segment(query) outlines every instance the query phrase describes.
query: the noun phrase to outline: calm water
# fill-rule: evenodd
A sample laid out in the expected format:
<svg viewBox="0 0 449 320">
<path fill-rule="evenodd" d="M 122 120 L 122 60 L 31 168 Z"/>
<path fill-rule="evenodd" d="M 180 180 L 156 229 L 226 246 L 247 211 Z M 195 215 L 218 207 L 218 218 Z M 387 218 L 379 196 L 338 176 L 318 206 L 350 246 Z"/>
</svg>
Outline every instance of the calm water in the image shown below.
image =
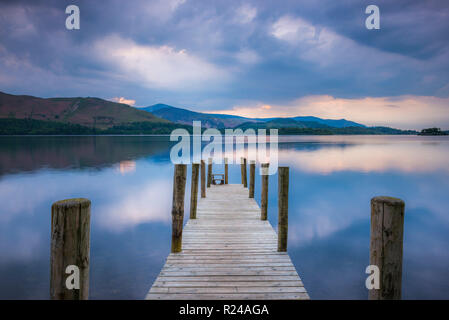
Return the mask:
<svg viewBox="0 0 449 320">
<path fill-rule="evenodd" d="M 170 144 L 167 137 L 118 137 L 0 137 L 0 299 L 47 299 L 49 290 L 50 208 L 53 201 L 75 197 L 84 197 L 92 199 L 90 299 L 142 299 L 162 267 L 170 245 L 170 213 L 173 166 L 169 160 Z M 315 299 L 366 299 L 364 270 L 369 263 L 369 201 L 374 195 L 387 195 L 402 198 L 406 203 L 403 273 L 403 297 L 411 299 L 424 298 L 449 299 L 449 139 L 445 137 L 367 136 L 295 137 L 280 137 L 280 164 L 290 166 L 289 252 L 311 297 Z M 269 183 L 269 221 L 277 227 L 277 176 L 271 176 Z M 240 183 L 240 167 L 230 165 L 230 183 Z M 260 202 L 260 178 L 256 175 L 256 200 Z"/>
</svg>

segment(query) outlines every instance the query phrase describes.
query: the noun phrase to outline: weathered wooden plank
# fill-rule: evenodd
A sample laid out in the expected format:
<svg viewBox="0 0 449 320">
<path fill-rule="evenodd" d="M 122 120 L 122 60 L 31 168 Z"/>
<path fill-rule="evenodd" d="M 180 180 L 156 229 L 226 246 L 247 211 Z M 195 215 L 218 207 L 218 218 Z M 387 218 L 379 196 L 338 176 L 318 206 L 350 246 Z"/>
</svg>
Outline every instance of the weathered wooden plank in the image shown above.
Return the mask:
<svg viewBox="0 0 449 320">
<path fill-rule="evenodd" d="M 302 281 L 296 281 L 298 280 L 290 281 L 227 281 L 179 281 L 163 281 L 159 280 L 154 283 L 152 287 L 201 287 L 199 288 L 206 287 L 303 287 Z"/>
<path fill-rule="evenodd" d="M 157 300 L 269 300 L 308 300 L 309 298 L 308 293 L 266 293 L 258 294 L 236 293 L 224 294 L 226 293 L 216 294 L 211 293 L 209 294 L 205 293 L 183 294 L 175 294 L 171 293 L 167 294 L 155 293 L 148 293 L 146 299 Z"/>
<path fill-rule="evenodd" d="M 293 276 L 275 275 L 237 275 L 231 278 L 227 276 L 189 276 L 179 277 L 167 276 L 160 275 L 154 283 L 160 282 L 158 281 L 167 283 L 170 282 L 176 283 L 180 283 L 184 281 L 193 281 L 200 285 L 205 282 L 224 282 L 228 283 L 239 282 L 243 281 L 246 282 L 264 282 L 287 281 L 291 282 L 294 281 L 299 281 L 297 275 Z"/>
<path fill-rule="evenodd" d="M 166 263 L 164 268 L 185 268 L 193 266 L 197 266 L 199 268 L 220 268 L 218 267 L 227 268 L 232 268 L 230 267 L 239 268 L 247 268 L 270 267 L 290 267 L 292 266 L 291 262 L 264 262 L 262 261 L 254 263 L 215 263 L 193 262 L 184 262 Z"/>
<path fill-rule="evenodd" d="M 305 293 L 306 291 L 304 287 L 245 287 L 240 287 L 236 286 L 232 287 L 171 287 L 157 287 L 153 286 L 150 290 L 150 293 L 201 293 L 253 293 L 257 294 L 262 293 Z"/>
</svg>

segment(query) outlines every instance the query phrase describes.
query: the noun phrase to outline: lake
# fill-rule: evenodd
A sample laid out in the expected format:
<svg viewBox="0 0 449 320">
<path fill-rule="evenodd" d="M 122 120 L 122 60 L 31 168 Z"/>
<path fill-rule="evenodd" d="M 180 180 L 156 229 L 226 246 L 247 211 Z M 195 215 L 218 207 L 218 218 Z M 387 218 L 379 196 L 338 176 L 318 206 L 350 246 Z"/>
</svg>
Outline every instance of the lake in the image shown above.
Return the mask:
<svg viewBox="0 0 449 320">
<path fill-rule="evenodd" d="M 85 197 L 92 201 L 91 234 L 90 299 L 143 299 L 161 269 L 170 250 L 171 228 L 171 208 L 173 165 L 170 161 L 170 148 L 173 143 L 163 136 L 37 136 L 33 137 L 0 137 L 0 299 L 48 299 L 49 295 L 51 203 L 68 198 Z M 406 202 L 404 232 L 403 299 L 449 299 L 449 150 L 449 137 L 389 136 L 279 136 L 279 164 L 290 168 L 289 228 L 288 251 L 312 299 L 366 299 L 368 292 L 365 286 L 365 268 L 369 264 L 370 198 L 379 195 L 399 197 Z M 277 175 L 269 177 L 269 221 L 277 228 Z M 229 183 L 240 183 L 240 165 L 229 166 Z M 260 204 L 260 176 L 256 175 L 256 201 Z M 186 194 L 187 201 L 190 195 L 190 166 Z M 186 221 L 190 202 L 186 201 Z M 223 171 L 218 164 L 215 171 Z"/>
</svg>

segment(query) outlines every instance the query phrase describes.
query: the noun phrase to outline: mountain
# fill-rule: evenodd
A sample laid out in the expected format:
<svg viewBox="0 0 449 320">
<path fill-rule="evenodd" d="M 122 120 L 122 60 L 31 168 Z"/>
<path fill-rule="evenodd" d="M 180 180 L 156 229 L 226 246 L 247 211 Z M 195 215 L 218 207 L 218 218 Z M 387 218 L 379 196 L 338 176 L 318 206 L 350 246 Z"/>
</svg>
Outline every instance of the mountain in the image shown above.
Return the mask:
<svg viewBox="0 0 449 320">
<path fill-rule="evenodd" d="M 13 95 L 0 92 L 0 119 L 19 120 L 27 120 L 46 121 L 63 124 L 79 125 L 85 127 L 103 130 L 117 125 L 134 123 L 147 122 L 154 124 L 167 124 L 171 122 L 164 119 L 159 118 L 148 112 L 131 107 L 127 105 L 96 98 L 89 97 L 85 98 L 78 97 L 74 98 L 41 98 L 23 95 Z M 23 121 L 8 121 L 11 123 L 23 125 Z M 55 127 L 61 128 L 60 124 Z"/>
<path fill-rule="evenodd" d="M 312 121 L 298 121 L 291 118 L 270 118 L 270 120 L 262 121 L 254 123 L 255 122 L 246 122 L 241 124 L 236 127 L 245 130 L 249 128 L 258 129 L 269 129 L 290 128 L 309 128 L 314 129 L 319 128 L 324 129 L 333 127 L 318 122 Z"/>
<path fill-rule="evenodd" d="M 336 120 L 330 119 L 322 119 L 317 117 L 309 116 L 299 116 L 297 117 L 293 117 L 293 119 L 298 121 L 305 122 L 318 122 L 318 123 L 326 125 L 330 127 L 340 128 L 353 127 L 366 127 L 365 125 L 343 119 Z"/>
<path fill-rule="evenodd" d="M 231 128 L 243 126 L 248 128 L 248 123 L 252 123 L 254 127 L 267 127 L 265 128 L 284 127 L 313 128 L 329 128 L 366 127 L 365 125 L 343 119 L 336 120 L 330 119 L 323 119 L 311 116 L 301 116 L 286 118 L 247 118 L 233 115 L 204 113 L 196 112 L 163 104 L 157 104 L 141 109 L 150 112 L 159 117 L 176 123 L 180 123 L 188 125 L 192 125 L 192 121 L 201 121 L 203 126 L 207 127 L 226 128 Z M 264 126 L 262 123 L 268 123 Z"/>
<path fill-rule="evenodd" d="M 0 92 L 0 135 L 9 135 L 66 134 L 70 135 L 77 134 L 170 134 L 174 129 L 183 128 L 191 132 L 192 121 L 201 120 L 203 127 L 212 127 L 219 128 L 223 132 L 225 128 L 255 129 L 260 128 L 277 128 L 280 135 L 297 134 L 416 134 L 416 131 L 406 131 L 384 127 L 369 127 L 343 119 L 339 120 L 322 119 L 315 117 L 272 118 L 248 118 L 230 115 L 201 113 L 161 104 L 139 109 L 126 105 L 92 97 L 82 98 L 51 98 L 47 99 L 23 95 L 13 95 Z"/>
<path fill-rule="evenodd" d="M 179 108 L 163 104 L 157 104 L 140 109 L 151 113 L 161 118 L 177 123 L 188 125 L 192 125 L 192 121 L 201 121 L 203 127 L 226 128 L 232 128 L 246 122 L 256 122 L 257 120 L 250 119 L 232 115 L 212 114 L 196 112 L 187 109 Z"/>
<path fill-rule="evenodd" d="M 278 129 L 278 134 L 281 135 L 415 135 L 418 133 L 413 130 L 403 130 L 386 127 L 376 127 L 354 126 L 338 128 L 336 127 L 332 127 L 316 122 L 298 122 L 299 125 L 293 126 L 288 123 L 280 123 L 274 120 L 261 123 L 245 123 L 237 127 L 243 130 L 250 129 Z"/>
</svg>

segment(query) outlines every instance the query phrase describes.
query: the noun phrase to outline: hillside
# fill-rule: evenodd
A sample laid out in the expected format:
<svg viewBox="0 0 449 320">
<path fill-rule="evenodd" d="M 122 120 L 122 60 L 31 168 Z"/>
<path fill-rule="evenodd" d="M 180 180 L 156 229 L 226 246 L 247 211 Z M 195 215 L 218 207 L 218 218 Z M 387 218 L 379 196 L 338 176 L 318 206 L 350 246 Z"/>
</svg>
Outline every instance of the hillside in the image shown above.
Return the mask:
<svg viewBox="0 0 449 320">
<path fill-rule="evenodd" d="M 317 126 L 313 127 L 309 124 L 305 124 L 303 123 L 297 126 L 286 125 L 282 126 L 279 123 L 270 121 L 265 123 L 255 125 L 251 123 L 246 123 L 237 127 L 243 130 L 250 129 L 278 129 L 278 134 L 281 135 L 415 135 L 418 133 L 413 130 L 403 130 L 386 127 L 363 127 L 357 126 L 336 128 L 320 124 Z M 312 122 L 310 123 L 317 124 L 316 122 Z"/>
<path fill-rule="evenodd" d="M 191 132 L 193 121 L 201 121 L 203 128 L 211 127 L 218 128 L 224 132 L 224 128 L 259 129 L 278 129 L 280 134 L 416 134 L 416 131 L 406 131 L 383 127 L 369 127 L 343 119 L 337 120 L 322 119 L 315 117 L 306 117 L 253 119 L 230 115 L 200 113 L 184 109 L 161 104 L 139 109 L 127 105 L 90 97 L 84 98 L 51 98 L 47 99 L 22 95 L 13 95 L 0 92 L 0 135 L 17 135 L 26 134 L 30 135 L 87 134 L 169 134 L 176 128 L 184 128 Z"/>
<path fill-rule="evenodd" d="M 231 115 L 211 114 L 196 112 L 163 104 L 158 104 L 140 109 L 151 113 L 158 117 L 177 123 L 188 125 L 192 125 L 192 121 L 201 121 L 203 127 L 226 128 L 232 128 L 246 122 L 255 122 L 258 120 L 252 120 L 247 118 Z"/>
<path fill-rule="evenodd" d="M 141 109 L 152 113 L 161 118 L 177 123 L 192 125 L 192 121 L 201 121 L 203 126 L 207 127 L 224 128 L 232 128 L 242 126 L 247 126 L 248 123 L 253 123 L 257 127 L 286 127 L 309 128 L 329 128 L 366 127 L 365 125 L 344 119 L 323 119 L 311 116 L 301 116 L 286 118 L 247 118 L 238 116 L 222 114 L 203 113 L 191 111 L 183 108 L 179 108 L 163 104 L 156 104 L 151 106 Z M 262 124 L 267 122 L 267 125 Z"/>
<path fill-rule="evenodd" d="M 291 118 L 273 118 L 272 120 L 261 122 L 254 123 L 250 122 L 246 122 L 236 127 L 238 128 L 247 129 L 247 128 L 262 129 L 262 128 L 269 129 L 274 128 L 272 129 L 287 128 L 304 128 L 315 129 L 319 128 L 322 129 L 333 128 L 329 126 L 318 122 L 312 121 L 298 121 Z"/>
<path fill-rule="evenodd" d="M 80 125 L 84 127 L 100 129 L 105 129 L 110 128 L 116 125 L 139 122 L 147 122 L 163 124 L 171 123 L 164 119 L 159 118 L 148 112 L 136 109 L 127 105 L 113 102 L 97 98 L 83 98 L 79 97 L 73 98 L 51 98 L 47 99 L 30 96 L 20 95 L 13 95 L 0 92 L 0 119 L 19 119 L 49 121 L 57 123 Z"/>
<path fill-rule="evenodd" d="M 336 120 L 332 119 L 322 119 L 317 117 L 309 116 L 298 116 L 298 117 L 291 118 L 295 120 L 303 122 L 317 122 L 317 123 L 336 128 L 357 127 L 366 127 L 365 125 L 344 119 L 340 119 Z"/>
</svg>

